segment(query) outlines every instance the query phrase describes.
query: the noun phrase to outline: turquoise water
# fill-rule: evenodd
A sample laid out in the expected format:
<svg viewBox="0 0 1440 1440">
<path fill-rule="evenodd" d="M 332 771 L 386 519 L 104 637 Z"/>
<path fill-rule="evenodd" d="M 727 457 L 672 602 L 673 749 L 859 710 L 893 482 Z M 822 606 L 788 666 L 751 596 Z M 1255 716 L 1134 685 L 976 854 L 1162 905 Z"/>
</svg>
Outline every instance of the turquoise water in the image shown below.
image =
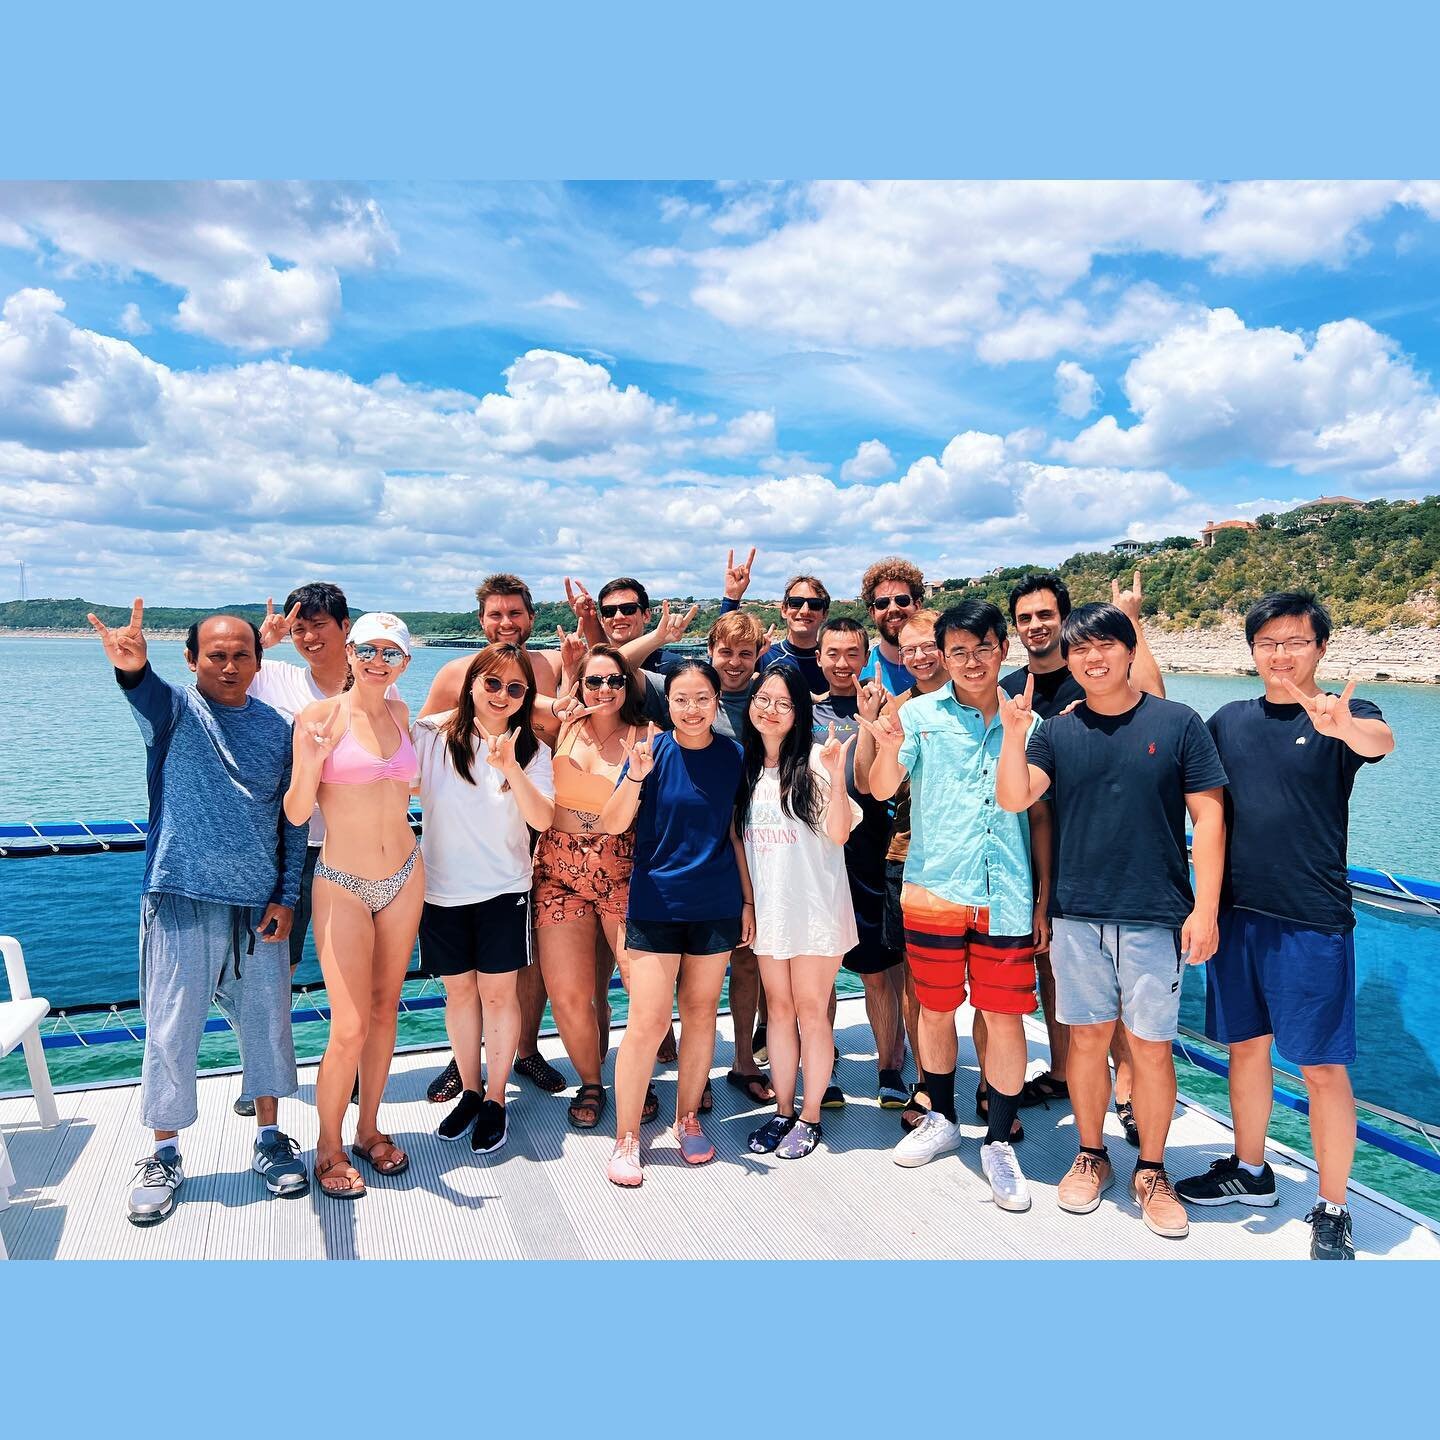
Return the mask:
<svg viewBox="0 0 1440 1440">
<path fill-rule="evenodd" d="M 144 747 L 97 642 L 0 638 L 0 689 L 5 746 L 0 818 L 6 821 L 144 817 Z M 135 994 L 135 941 L 142 854 L 0 862 L 0 930 L 22 938 L 34 986 L 58 1007 L 97 1000 L 126 1000 Z M 1355 1072 L 1358 1091 L 1378 1104 L 1440 1123 L 1440 974 L 1437 970 L 1438 925 L 1362 909 L 1357 941 L 1362 1055 Z M 1380 704 L 1398 735 L 1396 755 L 1360 773 L 1353 802 L 1351 862 L 1440 879 L 1440 840 L 1431 821 L 1440 799 L 1434 778 L 1440 757 L 1440 687 L 1376 684 L 1359 690 Z M 1226 701 L 1255 693 L 1255 683 L 1241 677 L 1171 677 L 1170 694 L 1207 715 Z M 457 651 L 420 649 L 400 685 L 405 699 L 417 709 L 434 674 Z M 180 644 L 159 641 L 151 646 L 155 667 L 168 678 L 187 680 Z M 1184 1019 L 1198 1030 L 1203 1018 L 1203 973 L 1188 972 Z M 442 1037 L 438 1011 L 404 1022 L 411 1044 Z M 98 1050 L 53 1052 L 59 1078 L 71 1065 L 103 1063 Z M 135 1046 L 107 1046 L 103 1064 L 134 1070 Z M 226 1064 L 228 1036 L 207 1040 L 207 1062 Z M 313 1030 L 318 1054 L 323 1025 L 306 1025 L 296 1031 L 303 1052 Z M 319 984 L 312 948 L 298 979 Z"/>
</svg>

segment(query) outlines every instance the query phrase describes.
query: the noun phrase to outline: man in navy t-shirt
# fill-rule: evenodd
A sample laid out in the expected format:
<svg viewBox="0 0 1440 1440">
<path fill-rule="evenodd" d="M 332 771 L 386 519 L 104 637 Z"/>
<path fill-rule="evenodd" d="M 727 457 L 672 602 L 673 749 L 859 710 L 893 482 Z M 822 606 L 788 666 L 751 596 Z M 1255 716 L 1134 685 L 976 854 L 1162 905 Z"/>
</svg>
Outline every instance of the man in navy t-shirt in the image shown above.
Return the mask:
<svg viewBox="0 0 1440 1440">
<path fill-rule="evenodd" d="M 1015 699 L 1000 691 L 1005 736 L 997 776 L 996 800 L 1005 810 L 1020 811 L 1049 793 L 1054 813 L 1051 955 L 1059 1020 L 1071 1027 L 1068 1080 L 1079 1143 L 1077 1159 L 1057 1191 L 1061 1207 L 1074 1213 L 1093 1212 L 1114 1177 L 1103 1141 L 1103 1123 L 1111 1092 L 1107 1055 L 1116 1019 L 1123 1021 L 1134 1064 L 1133 1106 L 1141 1144 L 1131 1188 L 1149 1229 L 1174 1239 L 1188 1234 L 1188 1221 L 1164 1170 L 1165 1145 L 1177 1093 L 1172 1054 L 1185 963 L 1202 964 L 1214 953 L 1224 851 L 1223 788 L 1228 780 L 1206 728 L 1193 709 L 1139 691 L 1131 676 L 1137 637 L 1131 619 L 1116 605 L 1092 604 L 1075 609 L 1061 627 L 1061 646 L 1071 673 L 1086 693 L 1083 705 L 1041 724 L 1031 737 L 1033 684 Z M 1195 887 L 1192 893 L 1185 843 L 1186 812 L 1194 826 Z"/>
<path fill-rule="evenodd" d="M 1217 955 L 1207 975 L 1206 1036 L 1230 1047 L 1230 1091 L 1236 1152 L 1176 1188 L 1190 1205 L 1275 1205 L 1275 1178 L 1263 1154 L 1273 1098 L 1271 1047 L 1300 1068 L 1309 1092 L 1312 1136 L 1319 1169 L 1319 1200 L 1312 1213 L 1312 1258 L 1354 1259 L 1346 1194 L 1356 1135 L 1356 1115 L 1347 1067 L 1355 1058 L 1353 915 L 1346 856 L 1349 797 L 1357 772 L 1392 751 L 1395 741 L 1377 706 L 1352 697 L 1353 681 L 1337 696 L 1319 690 L 1314 676 L 1330 634 L 1330 617 L 1309 593 L 1266 594 L 1246 615 L 1246 632 L 1264 695 L 1223 705 L 1208 724 L 1231 782 L 1226 798 L 1228 842 Z"/>
</svg>

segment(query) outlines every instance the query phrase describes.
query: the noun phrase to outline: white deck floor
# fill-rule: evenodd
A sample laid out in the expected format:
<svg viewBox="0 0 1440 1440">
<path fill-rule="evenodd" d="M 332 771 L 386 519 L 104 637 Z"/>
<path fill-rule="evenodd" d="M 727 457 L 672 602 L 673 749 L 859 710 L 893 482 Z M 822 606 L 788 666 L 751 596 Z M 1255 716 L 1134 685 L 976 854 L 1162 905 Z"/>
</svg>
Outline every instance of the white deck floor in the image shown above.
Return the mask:
<svg viewBox="0 0 1440 1440">
<path fill-rule="evenodd" d="M 1017 1150 L 1035 1195 L 1030 1213 L 999 1212 L 978 1170 L 979 1125 L 969 1125 L 963 1150 L 915 1171 L 894 1166 L 889 1153 L 901 1133 L 896 1112 L 880 1111 L 873 1097 L 874 1060 L 841 1059 L 837 1076 L 851 1098 L 846 1110 L 825 1112 L 823 1147 L 802 1163 L 751 1156 L 744 1141 L 763 1113 L 721 1080 L 730 1057 L 726 1017 L 715 1057 L 715 1110 L 706 1127 L 719 1152 L 711 1165 L 688 1169 L 662 1122 L 645 1127 L 646 1181 L 639 1191 L 619 1191 L 603 1178 L 612 1140 L 606 1128 L 583 1134 L 568 1127 L 564 1097 L 547 1097 L 526 1084 L 511 1090 L 509 1145 L 491 1157 L 473 1156 L 467 1143 L 441 1144 L 432 1131 L 443 1110 L 425 1102 L 425 1087 L 445 1057 L 432 1053 L 397 1056 L 381 1121 L 413 1157 L 409 1173 L 390 1181 L 368 1175 L 370 1192 L 357 1202 L 333 1202 L 317 1192 L 290 1202 L 271 1198 L 248 1166 L 253 1125 L 232 1115 L 238 1075 L 201 1080 L 199 1121 L 183 1138 L 185 1179 L 176 1213 L 156 1227 L 136 1229 L 124 1217 L 134 1160 L 150 1148 L 138 1121 L 138 1086 L 82 1090 L 60 1095 L 61 1125 L 41 1131 L 29 1099 L 0 1100 L 0 1117 L 17 1181 L 0 1229 L 12 1259 L 235 1259 L 372 1258 L 403 1259 L 885 1258 L 1283 1259 L 1307 1256 L 1314 1175 L 1289 1155 L 1272 1151 L 1281 1203 L 1267 1211 L 1230 1207 L 1194 1212 L 1188 1240 L 1166 1241 L 1147 1231 L 1127 1193 L 1133 1153 L 1112 1115 L 1108 1140 L 1118 1179 L 1097 1212 L 1077 1218 L 1057 1209 L 1054 1188 L 1075 1154 L 1073 1122 L 1067 1105 L 1021 1112 L 1028 1138 Z M 1440 1234 L 1415 1218 L 1357 1194 L 1351 1200 L 1360 1258 L 1440 1258 Z M 1170 1134 L 1171 1175 L 1190 1175 L 1232 1148 L 1229 1129 L 1182 1103 Z M 314 1155 L 313 1069 L 304 1069 L 300 1099 L 282 1104 L 281 1124 Z M 865 1056 L 870 1041 L 860 1000 L 846 1000 L 836 1021 L 842 1051 Z M 962 1122 L 974 1074 L 959 1071 Z M 674 1085 L 661 1077 L 662 1120 Z M 542 1048 L 557 1060 L 560 1043 L 552 1038 Z M 961 1066 L 975 1062 L 962 1041 Z"/>
</svg>

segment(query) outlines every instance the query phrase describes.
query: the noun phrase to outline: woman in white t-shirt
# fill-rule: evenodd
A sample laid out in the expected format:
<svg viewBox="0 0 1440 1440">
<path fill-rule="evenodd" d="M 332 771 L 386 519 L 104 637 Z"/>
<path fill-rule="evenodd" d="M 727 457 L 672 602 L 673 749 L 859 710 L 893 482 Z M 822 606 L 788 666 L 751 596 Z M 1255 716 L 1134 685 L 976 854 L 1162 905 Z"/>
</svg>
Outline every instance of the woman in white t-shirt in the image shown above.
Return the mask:
<svg viewBox="0 0 1440 1440">
<path fill-rule="evenodd" d="M 544 831 L 551 823 L 554 810 L 551 752 L 536 736 L 530 719 L 537 686 L 531 662 L 523 650 L 511 645 L 490 645 L 475 656 L 466 670 L 456 709 L 417 720 L 411 729 L 420 769 L 426 892 L 419 933 L 422 968 L 445 981 L 446 1025 L 463 1086 L 459 1101 L 437 1128 L 440 1139 L 454 1141 L 469 1133 L 473 1152 L 497 1151 L 506 1141 L 505 1089 L 520 1038 L 521 1019 L 516 976 L 530 961 L 532 867 L 529 830 Z M 481 1095 L 482 1012 L 488 1075 Z"/>
<path fill-rule="evenodd" d="M 735 808 L 736 829 L 742 838 L 755 897 L 755 949 L 769 1006 L 767 1036 L 776 1114 L 748 1138 L 751 1151 L 791 1159 L 809 1155 L 821 1137 L 820 1106 L 833 1069 L 833 1030 L 829 1015 L 830 997 L 843 955 L 859 942 L 844 861 L 844 845 L 861 813 L 848 794 L 845 779 L 846 753 L 854 738 L 841 745 L 831 729 L 824 745 L 812 745 L 812 701 L 799 667 L 782 659 L 767 666 L 751 700 L 743 730 L 744 768 Z M 805 1081 L 803 1111 L 795 1114 L 795 1096 L 802 1057 Z"/>
</svg>

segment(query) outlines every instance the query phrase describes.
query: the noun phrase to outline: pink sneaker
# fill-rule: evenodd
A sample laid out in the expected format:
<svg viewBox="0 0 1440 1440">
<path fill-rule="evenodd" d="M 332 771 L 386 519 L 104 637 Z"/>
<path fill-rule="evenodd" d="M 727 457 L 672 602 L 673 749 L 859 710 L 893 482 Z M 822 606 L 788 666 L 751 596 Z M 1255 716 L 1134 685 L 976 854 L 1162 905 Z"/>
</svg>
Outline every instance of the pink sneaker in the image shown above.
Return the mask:
<svg viewBox="0 0 1440 1440">
<path fill-rule="evenodd" d="M 691 1112 L 675 1125 L 674 1132 L 680 1144 L 681 1154 L 686 1163 L 696 1165 L 705 1163 L 712 1159 L 715 1153 L 713 1145 L 706 1138 L 695 1113 Z"/>
<path fill-rule="evenodd" d="M 638 1139 L 629 1132 L 617 1142 L 607 1169 L 607 1177 L 611 1183 L 621 1187 L 632 1188 L 640 1186 L 643 1180 Z"/>
</svg>

